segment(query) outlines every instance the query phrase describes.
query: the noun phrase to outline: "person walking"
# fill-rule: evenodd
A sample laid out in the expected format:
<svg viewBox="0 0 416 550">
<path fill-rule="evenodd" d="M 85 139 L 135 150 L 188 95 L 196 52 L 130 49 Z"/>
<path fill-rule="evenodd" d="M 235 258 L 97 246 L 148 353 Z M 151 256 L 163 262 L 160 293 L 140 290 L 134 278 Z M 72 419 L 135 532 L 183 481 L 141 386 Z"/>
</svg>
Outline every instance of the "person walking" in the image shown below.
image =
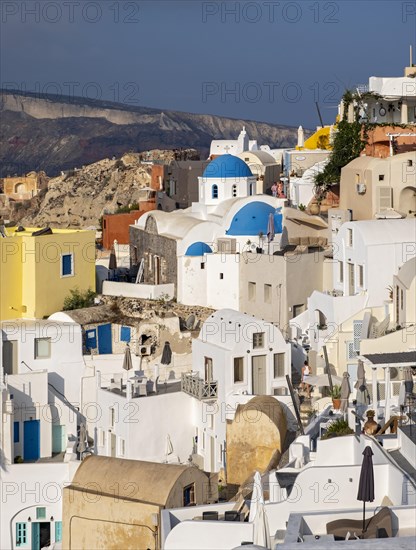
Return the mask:
<svg viewBox="0 0 416 550">
<path fill-rule="evenodd" d="M 308 379 L 312 372 L 307 360 L 304 361 L 304 365 L 302 368 L 302 382 L 301 387 L 302 391 L 306 391 L 308 395 L 309 399 L 311 396 L 311 387 L 307 382 Z"/>
</svg>

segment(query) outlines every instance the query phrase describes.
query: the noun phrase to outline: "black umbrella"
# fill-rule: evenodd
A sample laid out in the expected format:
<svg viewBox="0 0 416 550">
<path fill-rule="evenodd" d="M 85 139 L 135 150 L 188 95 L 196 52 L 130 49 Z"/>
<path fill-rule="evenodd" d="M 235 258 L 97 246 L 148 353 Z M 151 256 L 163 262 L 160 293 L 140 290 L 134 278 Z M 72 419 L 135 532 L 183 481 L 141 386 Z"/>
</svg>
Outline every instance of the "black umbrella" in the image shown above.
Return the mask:
<svg viewBox="0 0 416 550">
<path fill-rule="evenodd" d="M 373 452 L 370 446 L 366 446 L 362 454 L 363 454 L 364 458 L 362 462 L 361 470 L 358 489 L 357 500 L 363 501 L 363 526 L 362 531 L 365 532 L 365 502 L 374 502 L 374 474 L 372 457 L 374 453 Z"/>
<path fill-rule="evenodd" d="M 161 363 L 165 365 L 169 365 L 171 363 L 172 357 L 172 351 L 170 345 L 170 344 L 167 340 L 164 345 L 164 346 L 161 359 Z"/>
</svg>

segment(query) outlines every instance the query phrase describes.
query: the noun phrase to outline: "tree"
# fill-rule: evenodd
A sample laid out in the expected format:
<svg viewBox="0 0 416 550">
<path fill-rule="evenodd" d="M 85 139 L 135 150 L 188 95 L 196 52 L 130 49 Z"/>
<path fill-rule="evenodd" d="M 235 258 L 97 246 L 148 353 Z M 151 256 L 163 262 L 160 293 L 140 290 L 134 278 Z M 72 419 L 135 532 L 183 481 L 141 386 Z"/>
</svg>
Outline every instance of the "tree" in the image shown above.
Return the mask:
<svg viewBox="0 0 416 550">
<path fill-rule="evenodd" d="M 79 290 L 77 286 L 76 288 L 70 290 L 70 294 L 64 299 L 64 303 L 63 310 L 66 311 L 82 308 L 94 306 L 94 300 L 96 293 L 89 288 L 88 290 L 84 291 Z"/>
</svg>

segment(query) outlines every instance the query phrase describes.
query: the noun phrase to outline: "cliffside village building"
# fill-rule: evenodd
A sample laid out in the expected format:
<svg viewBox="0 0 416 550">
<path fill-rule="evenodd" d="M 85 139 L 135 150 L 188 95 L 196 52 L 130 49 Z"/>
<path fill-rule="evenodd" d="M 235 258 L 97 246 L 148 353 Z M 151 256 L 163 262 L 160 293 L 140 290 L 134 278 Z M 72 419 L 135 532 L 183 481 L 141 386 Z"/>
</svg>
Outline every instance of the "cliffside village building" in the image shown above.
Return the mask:
<svg viewBox="0 0 416 550">
<path fill-rule="evenodd" d="M 142 210 L 106 218 L 106 248 L 115 247 L 111 263 L 97 257 L 93 231 L 0 226 L 0 418 L 1 548 L 130 548 L 175 549 L 298 548 L 411 548 L 416 534 L 415 413 L 416 329 L 416 229 L 415 136 L 383 136 L 401 124 L 414 131 L 414 67 L 408 67 L 404 78 L 370 78 L 364 108 L 359 101 L 340 107 L 339 118 L 352 122 L 358 114 L 376 124 L 363 154 L 343 167 L 339 187 L 334 186 L 318 214 L 313 189 L 314 177 L 329 161 L 338 125 L 320 127 L 306 140 L 300 127 L 297 147 L 287 151 L 274 150 L 250 140 L 244 128 L 236 140 L 213 140 L 208 161 L 181 161 L 169 166 L 154 164 L 151 186 L 143 191 Z M 373 457 L 374 496 L 366 502 L 364 527 L 362 501 L 357 499 L 364 455 Z M 71 289 L 93 290 L 101 290 L 92 306 L 62 311 Z M 129 265 L 118 265 L 114 240 L 129 247 Z M 305 360 L 313 372 L 304 377 Z"/>
</svg>

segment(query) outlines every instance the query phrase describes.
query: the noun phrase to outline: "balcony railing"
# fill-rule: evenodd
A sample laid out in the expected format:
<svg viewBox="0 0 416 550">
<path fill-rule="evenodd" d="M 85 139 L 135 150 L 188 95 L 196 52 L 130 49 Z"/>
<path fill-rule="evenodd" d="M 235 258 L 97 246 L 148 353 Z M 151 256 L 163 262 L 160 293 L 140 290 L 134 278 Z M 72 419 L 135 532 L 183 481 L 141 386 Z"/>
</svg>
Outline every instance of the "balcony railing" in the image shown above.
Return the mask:
<svg viewBox="0 0 416 550">
<path fill-rule="evenodd" d="M 211 381 L 207 382 L 195 374 L 186 373 L 182 373 L 181 378 L 181 390 L 190 395 L 200 400 L 207 400 L 216 399 L 217 397 L 218 384 L 217 381 Z"/>
</svg>

